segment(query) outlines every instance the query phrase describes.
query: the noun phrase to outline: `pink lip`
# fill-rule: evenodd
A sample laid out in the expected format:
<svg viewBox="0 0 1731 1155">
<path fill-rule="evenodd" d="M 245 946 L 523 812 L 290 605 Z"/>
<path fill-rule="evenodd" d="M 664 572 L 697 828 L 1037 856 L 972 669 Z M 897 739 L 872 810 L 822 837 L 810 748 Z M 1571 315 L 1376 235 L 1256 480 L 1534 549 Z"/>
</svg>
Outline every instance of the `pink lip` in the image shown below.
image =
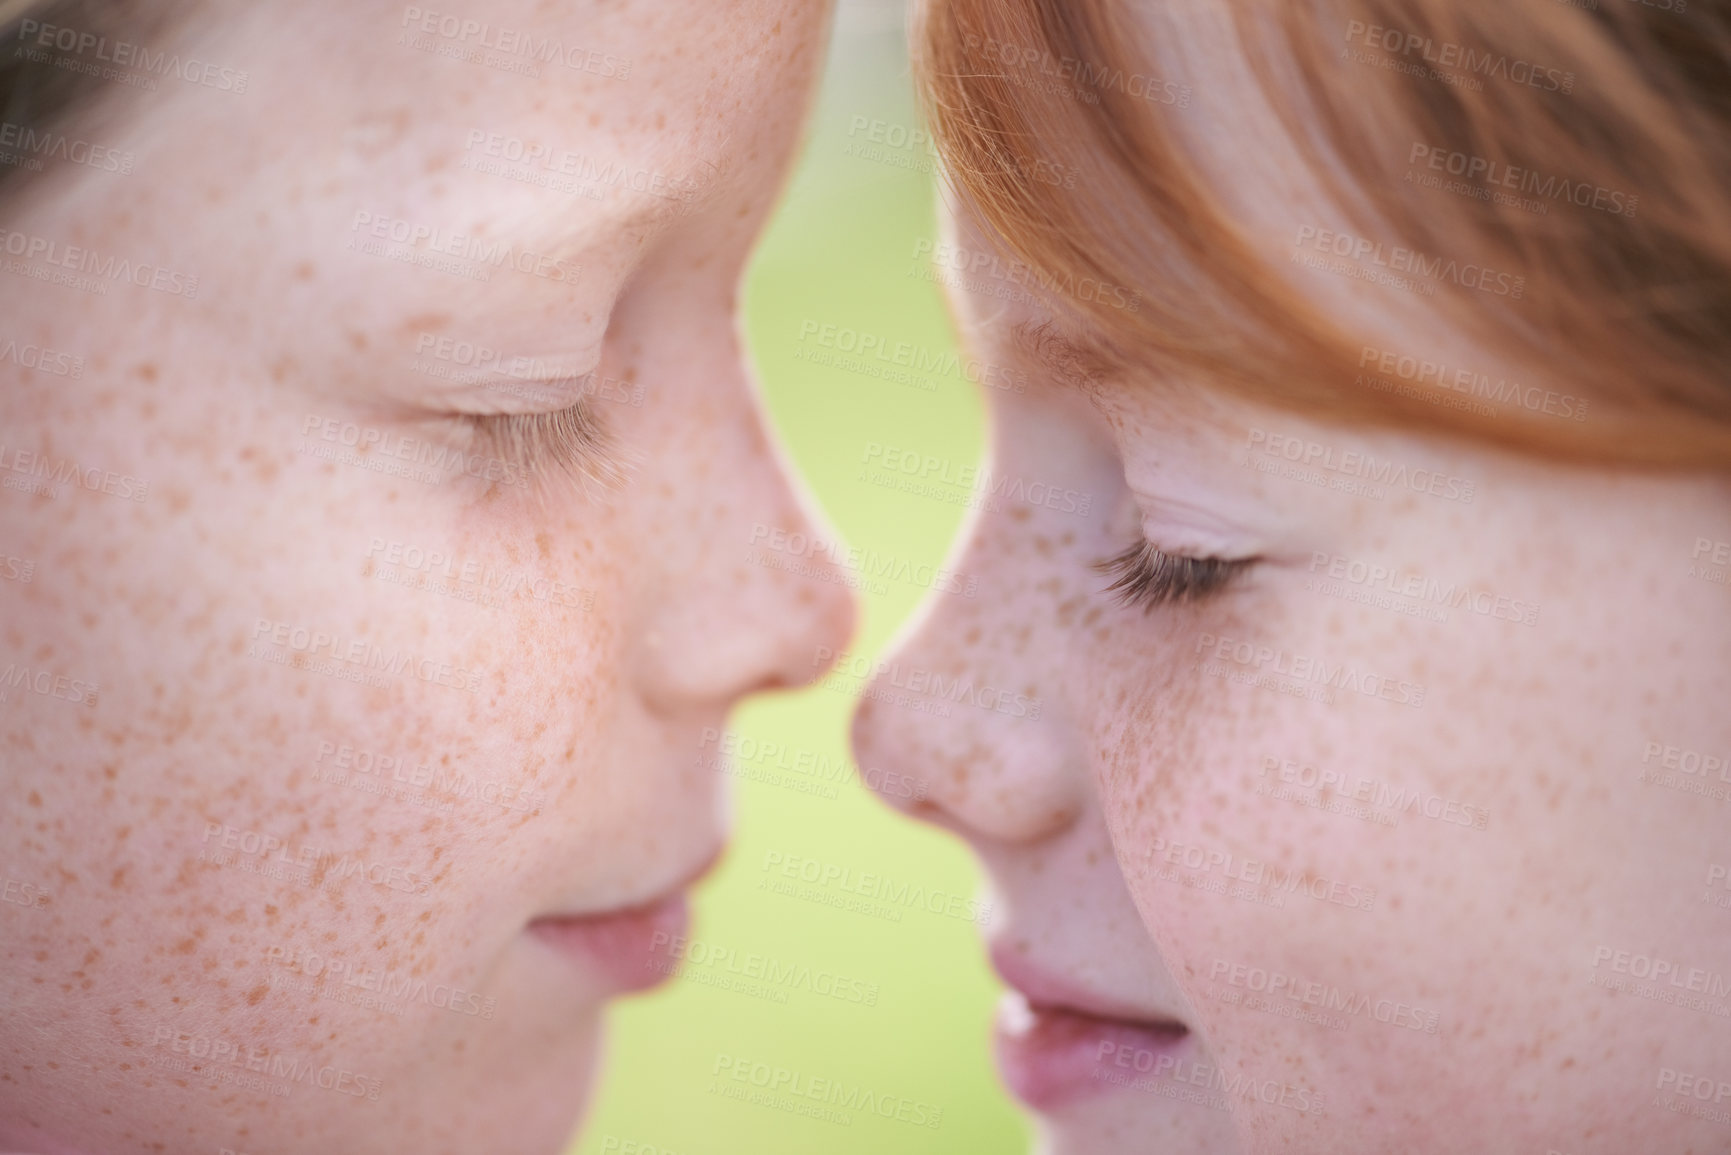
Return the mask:
<svg viewBox="0 0 1731 1155">
<path fill-rule="evenodd" d="M 689 924 L 688 904 L 683 891 L 642 907 L 589 916 L 539 918 L 529 924 L 530 932 L 601 979 L 616 995 L 645 990 L 669 980 L 678 969 L 672 946 L 685 935 Z"/>
<path fill-rule="evenodd" d="M 1021 994 L 1011 991 L 1001 1007 L 997 1022 L 996 1052 L 1000 1073 L 1014 1095 L 1035 1111 L 1051 1111 L 1090 1096 L 1104 1094 L 1149 1080 L 1172 1068 L 1189 1035 L 1183 1024 L 1149 1023 L 1100 1018 L 1063 1007 L 1031 1006 Z"/>
<path fill-rule="evenodd" d="M 996 1026 L 996 1051 L 1000 1072 L 1013 1094 L 1035 1111 L 1051 1111 L 1081 1099 L 1137 1084 L 1174 1069 L 1190 1035 L 1187 1026 L 1173 1018 L 1154 1018 L 1126 1006 L 1114 1005 L 1033 967 L 1016 954 L 1000 947 L 992 951 L 993 966 L 1013 989 L 1001 1004 Z"/>
</svg>

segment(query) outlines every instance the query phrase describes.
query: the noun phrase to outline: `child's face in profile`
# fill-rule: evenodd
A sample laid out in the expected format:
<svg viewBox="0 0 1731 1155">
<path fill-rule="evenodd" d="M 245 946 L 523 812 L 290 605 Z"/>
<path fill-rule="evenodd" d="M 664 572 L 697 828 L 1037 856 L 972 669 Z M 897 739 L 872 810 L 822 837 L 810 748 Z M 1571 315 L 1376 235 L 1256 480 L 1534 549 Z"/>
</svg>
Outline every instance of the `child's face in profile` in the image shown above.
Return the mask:
<svg viewBox="0 0 1731 1155">
<path fill-rule="evenodd" d="M 1017 991 L 998 1041 L 1003 1074 L 1065 1155 L 1153 1150 L 1681 1150 L 1711 1126 L 1653 1102 L 1725 1069 L 1726 927 L 1699 904 L 1723 856 L 1723 804 L 1702 788 L 1731 747 L 1722 700 L 1731 633 L 1722 587 L 1691 570 L 1706 544 L 1731 540 L 1723 482 L 1558 466 L 1468 443 L 1318 421 L 1234 399 L 1207 384 L 1124 372 L 1072 381 L 1085 362 L 1050 339 L 1049 314 L 1006 304 L 986 276 L 952 294 L 972 353 L 1037 381 L 1024 395 L 993 389 L 992 479 L 1008 491 L 1077 494 L 1067 505 L 1006 498 L 979 515 L 957 568 L 982 576 L 978 597 L 937 607 L 889 661 L 936 684 L 1003 687 L 1037 707 L 1011 715 L 967 703 L 918 710 L 868 693 L 855 723 L 859 763 L 934 777 L 926 815 L 971 840 L 1006 914 L 991 936 L 994 962 Z M 1363 318 L 1367 375 L 1403 373 L 1401 358 L 1447 344 L 1441 321 L 1389 290 L 1292 266 L 1334 316 Z M 1229 582 L 1190 601 L 1126 601 L 1106 588 L 1135 570 L 1109 561 L 1146 542 L 1167 554 L 1245 561 Z M 1223 146 L 1212 157 L 1240 190 L 1271 186 L 1257 164 Z M 949 238 L 960 254 L 993 251 L 965 211 Z M 1283 255 L 1298 232 L 1275 209 L 1258 242 Z M 1508 379 L 1494 352 L 1474 350 L 1459 361 Z M 1526 379 L 1541 397 L 1568 384 Z"/>
<path fill-rule="evenodd" d="M 35 237 L 181 273 L 180 280 L 112 282 L 103 293 L 6 277 L 8 324 L 41 345 L 85 358 L 77 380 L 25 375 L 0 397 L 8 477 L 41 484 L 0 504 L 6 550 L 33 563 L 0 608 L 8 887 L 30 901 L 0 904 L 0 1117 L 15 1121 L 0 1146 L 51 1151 L 556 1151 L 579 1116 L 593 1069 L 601 1004 L 668 973 L 655 949 L 683 919 L 679 893 L 720 851 L 725 827 L 716 776 L 700 765 L 700 738 L 743 693 L 809 679 L 814 649 L 845 647 L 852 610 L 837 584 L 744 565 L 754 527 L 814 533 L 768 446 L 735 331 L 736 282 L 785 170 L 821 46 L 826 6 L 798 0 L 635 0 L 614 5 L 494 4 L 481 22 L 402 5 L 325 6 L 285 25 L 277 12 L 220 11 L 196 53 L 248 74 L 246 93 L 181 83 L 109 130 L 137 162 L 124 178 L 85 173 L 7 222 Z M 581 418 L 550 424 L 483 416 L 553 412 L 584 401 Z"/>
</svg>

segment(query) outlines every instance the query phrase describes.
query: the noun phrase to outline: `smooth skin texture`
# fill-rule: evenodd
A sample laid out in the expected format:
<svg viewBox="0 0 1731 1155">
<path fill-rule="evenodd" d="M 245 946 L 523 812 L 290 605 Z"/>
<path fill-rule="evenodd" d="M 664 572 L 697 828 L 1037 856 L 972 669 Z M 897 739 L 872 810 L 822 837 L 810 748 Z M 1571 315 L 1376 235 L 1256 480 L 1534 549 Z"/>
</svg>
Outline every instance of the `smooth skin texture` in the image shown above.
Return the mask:
<svg viewBox="0 0 1731 1155">
<path fill-rule="evenodd" d="M 1143 1017 L 1179 1017 L 1225 1075 L 1303 1089 L 1326 1104 L 1322 1115 L 1240 1102 L 1234 1138 L 1209 1112 L 1133 1089 L 1045 1116 L 1046 1151 L 1073 1155 L 1155 1150 L 1712 1151 L 1716 1127 L 1652 1106 L 1664 1070 L 1721 1080 L 1731 1067 L 1731 1035 L 1721 1014 L 1595 989 L 1594 982 L 1632 982 L 1644 956 L 1676 964 L 1676 983 L 1643 984 L 1723 1007 L 1731 931 L 1723 906 L 1703 904 L 1724 855 L 1724 802 L 1642 782 L 1688 750 L 1724 758 L 1731 740 L 1722 708 L 1731 641 L 1724 587 L 1689 573 L 1697 538 L 1731 540 L 1724 483 L 1565 469 L 1460 445 L 1332 427 L 1214 397 L 1199 406 L 1131 382 L 1103 382 L 1089 399 L 1062 385 L 993 399 L 993 471 L 1094 496 L 1090 517 L 1013 505 L 978 517 L 953 566 L 982 578 L 980 596 L 964 606 L 934 606 L 886 661 L 1039 699 L 1037 721 L 958 705 L 949 716 L 866 700 L 854 723 L 860 762 L 932 778 L 930 801 L 908 809 L 972 842 L 1006 914 L 992 941 Z M 1256 472 L 1245 445 L 1260 430 L 1475 481 L 1472 505 L 1387 489 L 1379 501 Z M 1138 533 L 1170 552 L 1204 542 L 1265 561 L 1210 603 L 1143 610 L 1118 606 L 1094 564 L 1121 552 Z M 1370 591 L 1348 579 L 1321 584 L 1338 558 L 1471 588 L 1488 613 L 1453 607 L 1441 623 L 1347 599 Z M 1300 658 L 1389 679 L 1391 699 L 1338 687 L 1328 703 L 1295 696 Z M 1302 995 L 1267 999 L 1285 1012 L 1321 1013 L 1332 997 L 1362 1008 L 1327 1025 L 1230 1004 L 1261 991 L 1277 974 Z M 980 324 L 970 340 L 978 357 L 1038 370 L 1019 346 Z M 1096 839 L 1102 818 L 1122 872 L 1106 879 L 1067 848 Z M 1128 937 L 1105 897 L 1128 883 L 1146 933 Z M 1537 625 L 1494 617 L 1497 595 L 1538 606 Z M 1721 786 L 1695 762 L 1672 780 Z M 1411 687 L 1423 687 L 1422 706 L 1398 704 Z"/>
<path fill-rule="evenodd" d="M 535 917 L 622 911 L 688 885 L 722 850 L 726 824 L 721 778 L 699 765 L 700 735 L 746 693 L 805 683 L 816 647 L 845 648 L 854 614 L 840 585 L 747 565 L 757 527 L 820 535 L 766 430 L 735 322 L 741 269 L 789 165 L 827 27 L 827 6 L 798 0 L 506 3 L 488 7 L 489 33 L 428 31 L 399 4 L 321 4 L 293 15 L 223 4 L 204 17 L 197 55 L 250 73 L 245 95 L 172 81 L 93 133 L 137 157 L 130 175 L 71 171 L 8 214 L 8 229 L 199 275 L 196 299 L 116 282 L 102 296 L 19 276 L 0 277 L 9 336 L 86 358 L 76 380 L 6 364 L 0 411 L 10 479 L 20 450 L 149 482 L 141 502 L 62 484 L 56 496 L 0 492 L 0 541 L 32 570 L 0 596 L 0 665 L 32 671 L 0 707 L 6 799 L 0 825 L 8 892 L 0 920 L 0 1148 L 49 1153 L 558 1151 L 572 1132 L 597 1064 L 601 1006 L 620 984 L 525 932 Z M 455 413 L 558 408 L 576 399 L 583 378 L 625 476 L 510 486 L 513 458 L 464 472 L 400 460 L 402 438 L 491 458 Z M 538 77 L 450 56 L 524 32 L 562 43 L 577 67 L 542 60 Z M 535 368 L 476 376 L 457 343 L 492 348 Z M 366 646 L 415 659 L 400 673 L 365 669 Z M 319 1071 L 281 1097 L 275 1057 Z M 519 179 L 561 165 L 589 194 Z M 544 146 L 540 168 L 516 160 L 498 137 Z M 298 669 L 314 633 L 334 639 Z M 496 262 L 474 246 L 511 246 Z"/>
<path fill-rule="evenodd" d="M 1330 425 L 1234 399 L 1201 381 L 1109 376 L 1076 381 L 1023 334 L 1054 316 L 960 288 L 951 300 L 974 355 L 1040 375 L 1025 397 L 990 390 L 992 472 L 1092 495 L 1087 516 L 1010 502 L 976 516 L 950 565 L 982 578 L 976 600 L 931 605 L 887 661 L 1040 699 L 1037 720 L 958 706 L 947 715 L 867 699 L 854 721 L 858 761 L 931 779 L 930 799 L 904 809 L 958 833 L 976 848 L 1007 914 L 993 942 L 1143 1016 L 1183 1019 L 1196 1061 L 1218 1065 L 1223 1078 L 1304 1090 L 1325 1104 L 1320 1114 L 1238 1097 L 1223 1129 L 1217 1111 L 1126 1088 L 1043 1113 L 1040 1150 L 1060 1155 L 1163 1151 L 1700 1152 L 1723 1148 L 1724 1124 L 1690 1116 L 1731 1079 L 1731 920 L 1722 901 L 1727 811 L 1713 759 L 1731 754 L 1731 605 L 1700 544 L 1731 541 L 1731 487 L 1724 479 L 1570 467 L 1422 434 Z M 1198 155 L 1271 256 L 1271 275 L 1294 277 L 1377 348 L 1443 356 L 1565 394 L 1569 384 L 1522 371 L 1444 331 L 1419 298 L 1285 264 L 1297 226 L 1339 223 L 1223 40 L 1167 38 L 1167 69 L 1212 99 L 1186 126 Z M 1261 559 L 1233 585 L 1205 602 L 1144 609 L 1120 605 L 1095 565 L 1141 539 L 1171 553 Z M 1445 497 L 1398 482 L 1355 493 L 1348 453 L 1439 474 Z M 1465 606 L 1398 594 L 1412 576 L 1475 591 Z M 1113 881 L 1064 848 L 1099 839 L 1103 826 L 1119 866 Z M 1101 896 L 1127 885 L 1142 926 L 1129 936 Z M 1349 670 L 1350 685 L 1316 701 L 1316 662 Z M 970 249 L 991 244 L 960 209 L 951 235 Z M 1276 438 L 1288 438 L 1311 463 L 1301 476 Z"/>
</svg>

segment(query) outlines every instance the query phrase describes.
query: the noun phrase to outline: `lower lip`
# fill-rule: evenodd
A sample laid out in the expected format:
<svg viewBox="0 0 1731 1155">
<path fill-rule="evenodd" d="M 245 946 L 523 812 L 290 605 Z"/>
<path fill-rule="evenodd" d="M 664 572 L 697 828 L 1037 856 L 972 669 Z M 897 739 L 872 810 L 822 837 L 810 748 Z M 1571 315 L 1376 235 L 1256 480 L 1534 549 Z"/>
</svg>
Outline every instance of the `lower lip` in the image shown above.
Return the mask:
<svg viewBox="0 0 1731 1155">
<path fill-rule="evenodd" d="M 671 978 L 679 966 L 672 949 L 685 935 L 690 921 L 686 897 L 680 895 L 653 905 L 616 913 L 579 918 L 538 919 L 528 928 L 540 939 L 600 978 L 616 994 L 652 989 Z"/>
<path fill-rule="evenodd" d="M 996 1035 L 997 1062 L 1002 1076 L 1015 1096 L 1035 1111 L 1050 1111 L 1088 1097 L 1109 1093 L 1131 1083 L 1153 1078 L 1156 1065 L 1170 1070 L 1174 1063 L 1158 1064 L 1162 1056 L 1175 1061 L 1188 1036 L 1182 1027 L 1165 1028 L 1119 1020 L 1097 1018 L 1052 1007 L 1031 1007 L 1020 993 L 1011 991 L 1000 1006 Z"/>
</svg>

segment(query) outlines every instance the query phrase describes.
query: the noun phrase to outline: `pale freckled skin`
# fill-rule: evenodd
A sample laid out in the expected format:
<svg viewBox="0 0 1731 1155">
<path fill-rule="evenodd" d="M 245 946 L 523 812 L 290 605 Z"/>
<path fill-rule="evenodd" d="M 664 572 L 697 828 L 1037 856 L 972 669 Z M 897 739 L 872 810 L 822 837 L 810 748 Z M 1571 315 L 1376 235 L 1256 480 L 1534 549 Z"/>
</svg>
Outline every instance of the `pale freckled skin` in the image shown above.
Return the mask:
<svg viewBox="0 0 1731 1155">
<path fill-rule="evenodd" d="M 1722 587 L 1687 574 L 1696 539 L 1731 540 L 1731 486 L 1723 478 L 1566 467 L 1466 442 L 1323 422 L 1239 401 L 1196 384 L 1154 387 L 1133 377 L 1097 382 L 1090 396 L 1052 383 L 1020 397 L 992 392 L 992 468 L 1094 496 L 1087 518 L 1021 507 L 977 516 L 956 565 L 981 578 L 976 601 L 936 600 L 888 662 L 1027 688 L 1044 706 L 1037 722 L 959 706 L 947 717 L 868 700 L 855 717 L 860 760 L 931 780 L 930 797 L 912 813 L 962 835 L 981 858 L 1016 949 L 1091 992 L 1189 1025 L 1197 1059 L 1228 1074 L 1307 1088 L 1327 1105 L 1320 1115 L 1243 1103 L 1227 1114 L 1128 1090 L 1090 1098 L 1039 1117 L 1044 1154 L 1133 1155 L 1161 1149 L 1206 1152 L 1698 1152 L 1720 1149 L 1722 1127 L 1652 1106 L 1661 1067 L 1731 1081 L 1731 1035 L 1721 1017 L 1593 986 L 1595 951 L 1606 946 L 1724 975 L 1731 964 L 1731 917 L 1700 902 L 1708 865 L 1725 859 L 1725 803 L 1640 782 L 1647 743 L 1731 752 L 1731 606 Z M 1211 601 L 1143 610 L 1114 605 L 1093 565 L 1140 537 L 1172 551 L 1189 524 L 1162 511 L 1181 501 L 1214 515 L 1255 567 Z M 1393 490 L 1376 500 L 1265 474 L 1238 464 L 1254 428 L 1475 481 L 1471 504 Z M 1316 555 L 1366 560 L 1538 606 L 1534 626 L 1456 605 L 1440 623 L 1307 589 Z M 1237 966 L 1436 1012 L 1436 1034 L 1354 1014 L 1343 1031 L 1218 998 Z M 1330 704 L 1206 674 L 1202 660 L 1239 670 L 1224 638 L 1424 687 L 1418 707 L 1342 688 Z M 1272 906 L 1161 878 L 1162 848 L 1188 847 L 1353 889 L 1370 910 L 1296 891 Z M 970 351 L 988 361 L 1029 365 L 1009 326 L 1045 316 L 958 291 L 954 303 Z M 1391 826 L 1328 810 L 1366 782 L 1483 811 L 1484 830 L 1405 809 Z M 1338 772 L 1339 782 L 1289 798 L 1257 793 L 1292 766 Z M 1111 852 L 1109 880 L 1053 852 L 1089 840 Z M 952 225 L 965 252 L 991 247 L 965 214 Z M 1090 909 L 1116 895 L 1137 917 L 1127 926 Z"/>
<path fill-rule="evenodd" d="M 121 186 L 69 181 L 15 227 L 199 271 L 200 295 L 50 293 L 12 276 L 0 288 L 9 324 L 92 355 L 76 390 L 10 374 L 0 395 L 5 442 L 150 480 L 141 504 L 74 490 L 52 501 L 5 491 L 0 540 L 38 563 L 38 580 L 3 591 L 0 664 L 28 661 L 99 685 L 94 708 L 29 694 L 0 708 L 0 767 L 9 795 L 36 800 L 0 814 L 6 872 L 50 893 L 44 908 L 0 907 L 0 1147 L 59 1155 L 153 1151 L 556 1152 L 578 1122 L 595 1066 L 604 979 L 523 934 L 539 915 L 616 911 L 662 897 L 713 859 L 724 839 L 719 777 L 697 765 L 700 734 L 746 693 L 809 681 L 817 647 L 845 648 L 853 613 L 840 584 L 740 564 L 755 525 L 822 534 L 778 466 L 738 344 L 736 282 L 788 164 L 828 18 L 823 5 L 777 0 L 536 6 L 511 0 L 487 18 L 632 59 L 628 83 L 561 68 L 530 81 L 395 47 L 396 10 L 323 5 L 289 31 L 237 4 L 213 24 L 211 51 L 250 68 L 252 103 L 171 92 L 139 113 L 138 170 Z M 431 486 L 300 452 L 309 413 L 422 440 L 451 435 L 441 417 L 486 395 L 409 369 L 424 333 L 550 359 L 599 346 L 598 375 L 643 386 L 643 404 L 597 403 L 628 475 L 608 491 L 552 481 L 527 493 L 461 476 Z M 466 132 L 474 126 L 701 180 L 689 214 L 639 219 L 641 198 L 575 199 L 461 170 Z M 562 231 L 582 275 L 563 282 L 498 270 L 486 286 L 346 249 L 357 209 L 537 248 Z M 371 687 L 250 657 L 257 620 L 288 621 L 483 673 L 477 694 L 405 676 Z M 162 1028 L 331 1064 L 379 1081 L 376 1101 L 305 1085 L 283 1099 L 156 1065 Z M 489 1019 L 410 1002 L 402 1017 L 283 986 L 273 946 L 459 988 L 498 1001 Z M 322 743 L 345 745 L 546 797 L 538 813 L 463 799 L 441 810 L 320 780 Z M 373 540 L 400 541 L 591 593 L 589 608 L 523 596 L 490 606 L 383 581 Z M 405 870 L 427 883 L 424 896 L 334 875 L 323 857 L 300 884 L 201 859 L 212 823 Z"/>
</svg>

